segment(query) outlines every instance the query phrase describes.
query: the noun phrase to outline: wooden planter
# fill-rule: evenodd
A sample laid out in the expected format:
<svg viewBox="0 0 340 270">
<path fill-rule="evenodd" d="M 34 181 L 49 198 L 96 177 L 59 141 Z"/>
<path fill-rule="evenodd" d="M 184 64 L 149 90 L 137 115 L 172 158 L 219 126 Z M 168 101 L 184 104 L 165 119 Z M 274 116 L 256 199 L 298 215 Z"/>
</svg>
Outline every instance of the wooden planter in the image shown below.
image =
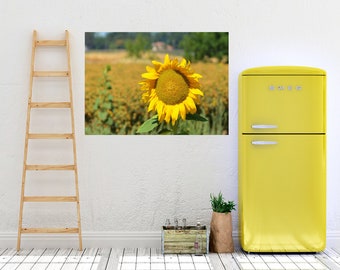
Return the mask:
<svg viewBox="0 0 340 270">
<path fill-rule="evenodd" d="M 207 231 L 206 226 L 202 226 L 198 227 L 194 226 L 188 226 L 184 228 L 180 228 L 176 229 L 172 226 L 167 227 L 163 226 L 162 233 L 162 250 L 163 254 L 204 254 L 208 253 L 207 248 L 208 247 L 207 240 L 208 240 L 207 235 Z"/>
<path fill-rule="evenodd" d="M 221 213 L 213 212 L 210 227 L 210 231 L 209 248 L 210 252 L 223 253 L 230 253 L 234 251 L 234 247 L 232 235 L 232 218 L 230 213 Z"/>
</svg>

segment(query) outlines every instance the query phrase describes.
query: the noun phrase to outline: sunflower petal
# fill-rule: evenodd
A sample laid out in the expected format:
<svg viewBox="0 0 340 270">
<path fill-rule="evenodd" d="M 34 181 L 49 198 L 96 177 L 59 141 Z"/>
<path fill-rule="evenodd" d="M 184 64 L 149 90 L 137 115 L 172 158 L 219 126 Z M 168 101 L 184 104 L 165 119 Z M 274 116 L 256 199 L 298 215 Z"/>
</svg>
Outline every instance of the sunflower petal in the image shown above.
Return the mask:
<svg viewBox="0 0 340 270">
<path fill-rule="evenodd" d="M 165 115 L 163 112 L 162 114 L 158 114 L 158 119 L 159 123 L 162 123 L 164 121 Z"/>
<path fill-rule="evenodd" d="M 149 112 L 155 109 L 158 99 L 159 98 L 156 97 L 152 98 L 148 107 L 148 110 Z"/>
<path fill-rule="evenodd" d="M 141 76 L 146 79 L 154 80 L 158 79 L 159 75 L 157 73 L 153 73 L 153 72 L 151 73 L 143 73 Z"/>
<path fill-rule="evenodd" d="M 142 96 L 142 100 L 146 103 L 147 103 L 149 99 L 149 95 L 146 93 L 145 92 Z"/>
<path fill-rule="evenodd" d="M 171 63 L 171 62 L 170 58 L 168 54 L 166 54 L 164 58 L 164 65 L 170 65 Z"/>
<path fill-rule="evenodd" d="M 186 112 L 185 105 L 182 103 L 180 103 L 179 106 L 179 112 L 181 116 L 182 119 L 185 120 L 186 120 Z"/>
<path fill-rule="evenodd" d="M 193 94 L 197 95 L 204 96 L 203 92 L 199 89 L 195 88 L 190 88 L 190 92 Z"/>
<path fill-rule="evenodd" d="M 179 105 L 174 105 L 176 106 L 173 106 L 172 114 L 171 115 L 172 121 L 172 125 L 174 125 L 178 118 L 179 110 Z"/>
<path fill-rule="evenodd" d="M 197 109 L 196 110 L 196 106 L 195 103 L 191 97 L 187 97 L 185 101 L 184 100 L 185 104 L 186 107 L 190 113 L 195 113 Z"/>
<path fill-rule="evenodd" d="M 183 68 L 187 67 L 186 66 L 187 61 L 185 60 L 187 59 L 183 58 L 180 63 L 179 66 Z"/>
<path fill-rule="evenodd" d="M 163 65 L 162 63 L 157 61 L 153 60 L 152 63 L 155 67 L 156 70 Z"/>
<path fill-rule="evenodd" d="M 200 104 L 200 96 L 196 95 L 192 94 L 194 93 L 189 92 L 188 97 L 189 97 L 193 100 L 195 104 Z"/>
<path fill-rule="evenodd" d="M 179 59 L 175 58 L 171 61 L 171 67 L 172 69 L 176 69 L 178 66 L 178 60 Z"/>
<path fill-rule="evenodd" d="M 172 107 L 174 106 L 167 106 L 166 111 L 165 109 L 166 114 L 164 119 L 168 124 L 170 121 L 170 120 L 172 112 Z"/>
<path fill-rule="evenodd" d="M 162 101 L 158 101 L 157 105 L 156 106 L 157 114 L 159 115 L 163 115 L 163 113 L 164 105 Z"/>
<path fill-rule="evenodd" d="M 150 94 L 150 98 L 158 97 L 157 96 L 155 89 L 151 89 Z"/>
<path fill-rule="evenodd" d="M 203 76 L 197 73 L 194 73 L 188 76 L 189 77 L 190 77 L 196 80 L 203 78 L 201 77 Z"/>
<path fill-rule="evenodd" d="M 156 72 L 155 68 L 148 66 L 146 66 L 146 69 L 148 73 L 156 73 Z"/>
<path fill-rule="evenodd" d="M 149 90 L 149 84 L 147 83 L 141 82 L 139 83 L 140 85 L 140 89 L 144 91 Z"/>
</svg>

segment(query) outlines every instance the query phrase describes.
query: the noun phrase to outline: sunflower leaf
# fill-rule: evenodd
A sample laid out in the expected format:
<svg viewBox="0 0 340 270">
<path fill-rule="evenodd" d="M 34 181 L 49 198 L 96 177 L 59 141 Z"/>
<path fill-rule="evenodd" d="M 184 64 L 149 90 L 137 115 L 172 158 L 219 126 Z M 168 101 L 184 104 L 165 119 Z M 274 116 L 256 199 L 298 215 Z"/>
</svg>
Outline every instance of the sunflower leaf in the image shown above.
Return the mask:
<svg viewBox="0 0 340 270">
<path fill-rule="evenodd" d="M 197 114 L 187 114 L 186 116 L 186 120 L 191 120 L 205 122 L 209 120 L 207 119 L 201 115 Z"/>
<path fill-rule="evenodd" d="M 165 128 L 165 129 L 160 130 L 158 133 L 160 135 L 168 135 L 172 134 L 171 130 Z"/>
<path fill-rule="evenodd" d="M 159 125 L 158 118 L 158 116 L 156 115 L 151 118 L 147 120 L 141 125 L 137 131 L 137 133 L 147 133 L 151 131 L 156 127 Z"/>
</svg>

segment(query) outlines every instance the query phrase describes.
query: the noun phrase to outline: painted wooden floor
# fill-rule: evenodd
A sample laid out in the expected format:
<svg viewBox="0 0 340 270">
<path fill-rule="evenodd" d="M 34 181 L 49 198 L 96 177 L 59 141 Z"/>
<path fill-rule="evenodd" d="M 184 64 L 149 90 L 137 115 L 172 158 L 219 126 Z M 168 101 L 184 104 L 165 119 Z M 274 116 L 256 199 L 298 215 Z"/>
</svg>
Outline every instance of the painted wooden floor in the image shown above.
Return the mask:
<svg viewBox="0 0 340 270">
<path fill-rule="evenodd" d="M 140 248 L 110 249 L 91 248 L 80 251 L 73 249 L 29 249 L 18 252 L 14 249 L 0 249 L 0 269 L 3 270 L 105 270 L 213 270 L 245 270 L 252 269 L 256 270 L 269 269 L 321 269 L 340 270 L 340 248 L 327 248 L 324 252 L 313 254 L 248 254 L 237 248 L 235 252 L 231 254 L 220 254 L 212 253 L 203 256 L 185 255 L 162 255 L 160 249 Z"/>
</svg>

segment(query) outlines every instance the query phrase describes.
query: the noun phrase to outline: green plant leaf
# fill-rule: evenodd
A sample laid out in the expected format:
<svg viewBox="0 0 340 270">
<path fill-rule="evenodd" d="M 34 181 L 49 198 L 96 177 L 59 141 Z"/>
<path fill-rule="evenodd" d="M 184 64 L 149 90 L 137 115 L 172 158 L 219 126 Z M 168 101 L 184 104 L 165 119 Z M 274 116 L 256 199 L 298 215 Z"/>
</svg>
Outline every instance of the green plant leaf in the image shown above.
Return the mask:
<svg viewBox="0 0 340 270">
<path fill-rule="evenodd" d="M 235 203 L 232 201 L 230 201 L 226 202 L 223 197 L 221 192 L 219 192 L 218 196 L 216 196 L 212 194 L 210 194 L 210 199 L 212 208 L 214 212 L 224 213 L 228 213 L 232 211 L 232 210 L 236 210 L 235 207 Z"/>
<path fill-rule="evenodd" d="M 209 120 L 204 117 L 198 114 L 187 114 L 186 116 L 186 120 L 191 120 L 205 122 Z"/>
<path fill-rule="evenodd" d="M 157 133 L 160 135 L 169 135 L 173 132 L 171 130 L 164 128 Z"/>
<path fill-rule="evenodd" d="M 93 106 L 94 111 L 95 110 L 98 110 L 99 106 L 101 102 L 100 98 L 97 97 Z"/>
<path fill-rule="evenodd" d="M 100 120 L 104 121 L 105 119 L 106 121 L 107 116 L 107 112 L 105 111 L 103 112 L 99 112 L 99 115 L 98 113 Z"/>
<path fill-rule="evenodd" d="M 137 133 L 147 133 L 151 131 L 156 127 L 159 125 L 158 118 L 158 116 L 156 115 L 146 121 L 141 125 L 137 131 Z"/>
</svg>

